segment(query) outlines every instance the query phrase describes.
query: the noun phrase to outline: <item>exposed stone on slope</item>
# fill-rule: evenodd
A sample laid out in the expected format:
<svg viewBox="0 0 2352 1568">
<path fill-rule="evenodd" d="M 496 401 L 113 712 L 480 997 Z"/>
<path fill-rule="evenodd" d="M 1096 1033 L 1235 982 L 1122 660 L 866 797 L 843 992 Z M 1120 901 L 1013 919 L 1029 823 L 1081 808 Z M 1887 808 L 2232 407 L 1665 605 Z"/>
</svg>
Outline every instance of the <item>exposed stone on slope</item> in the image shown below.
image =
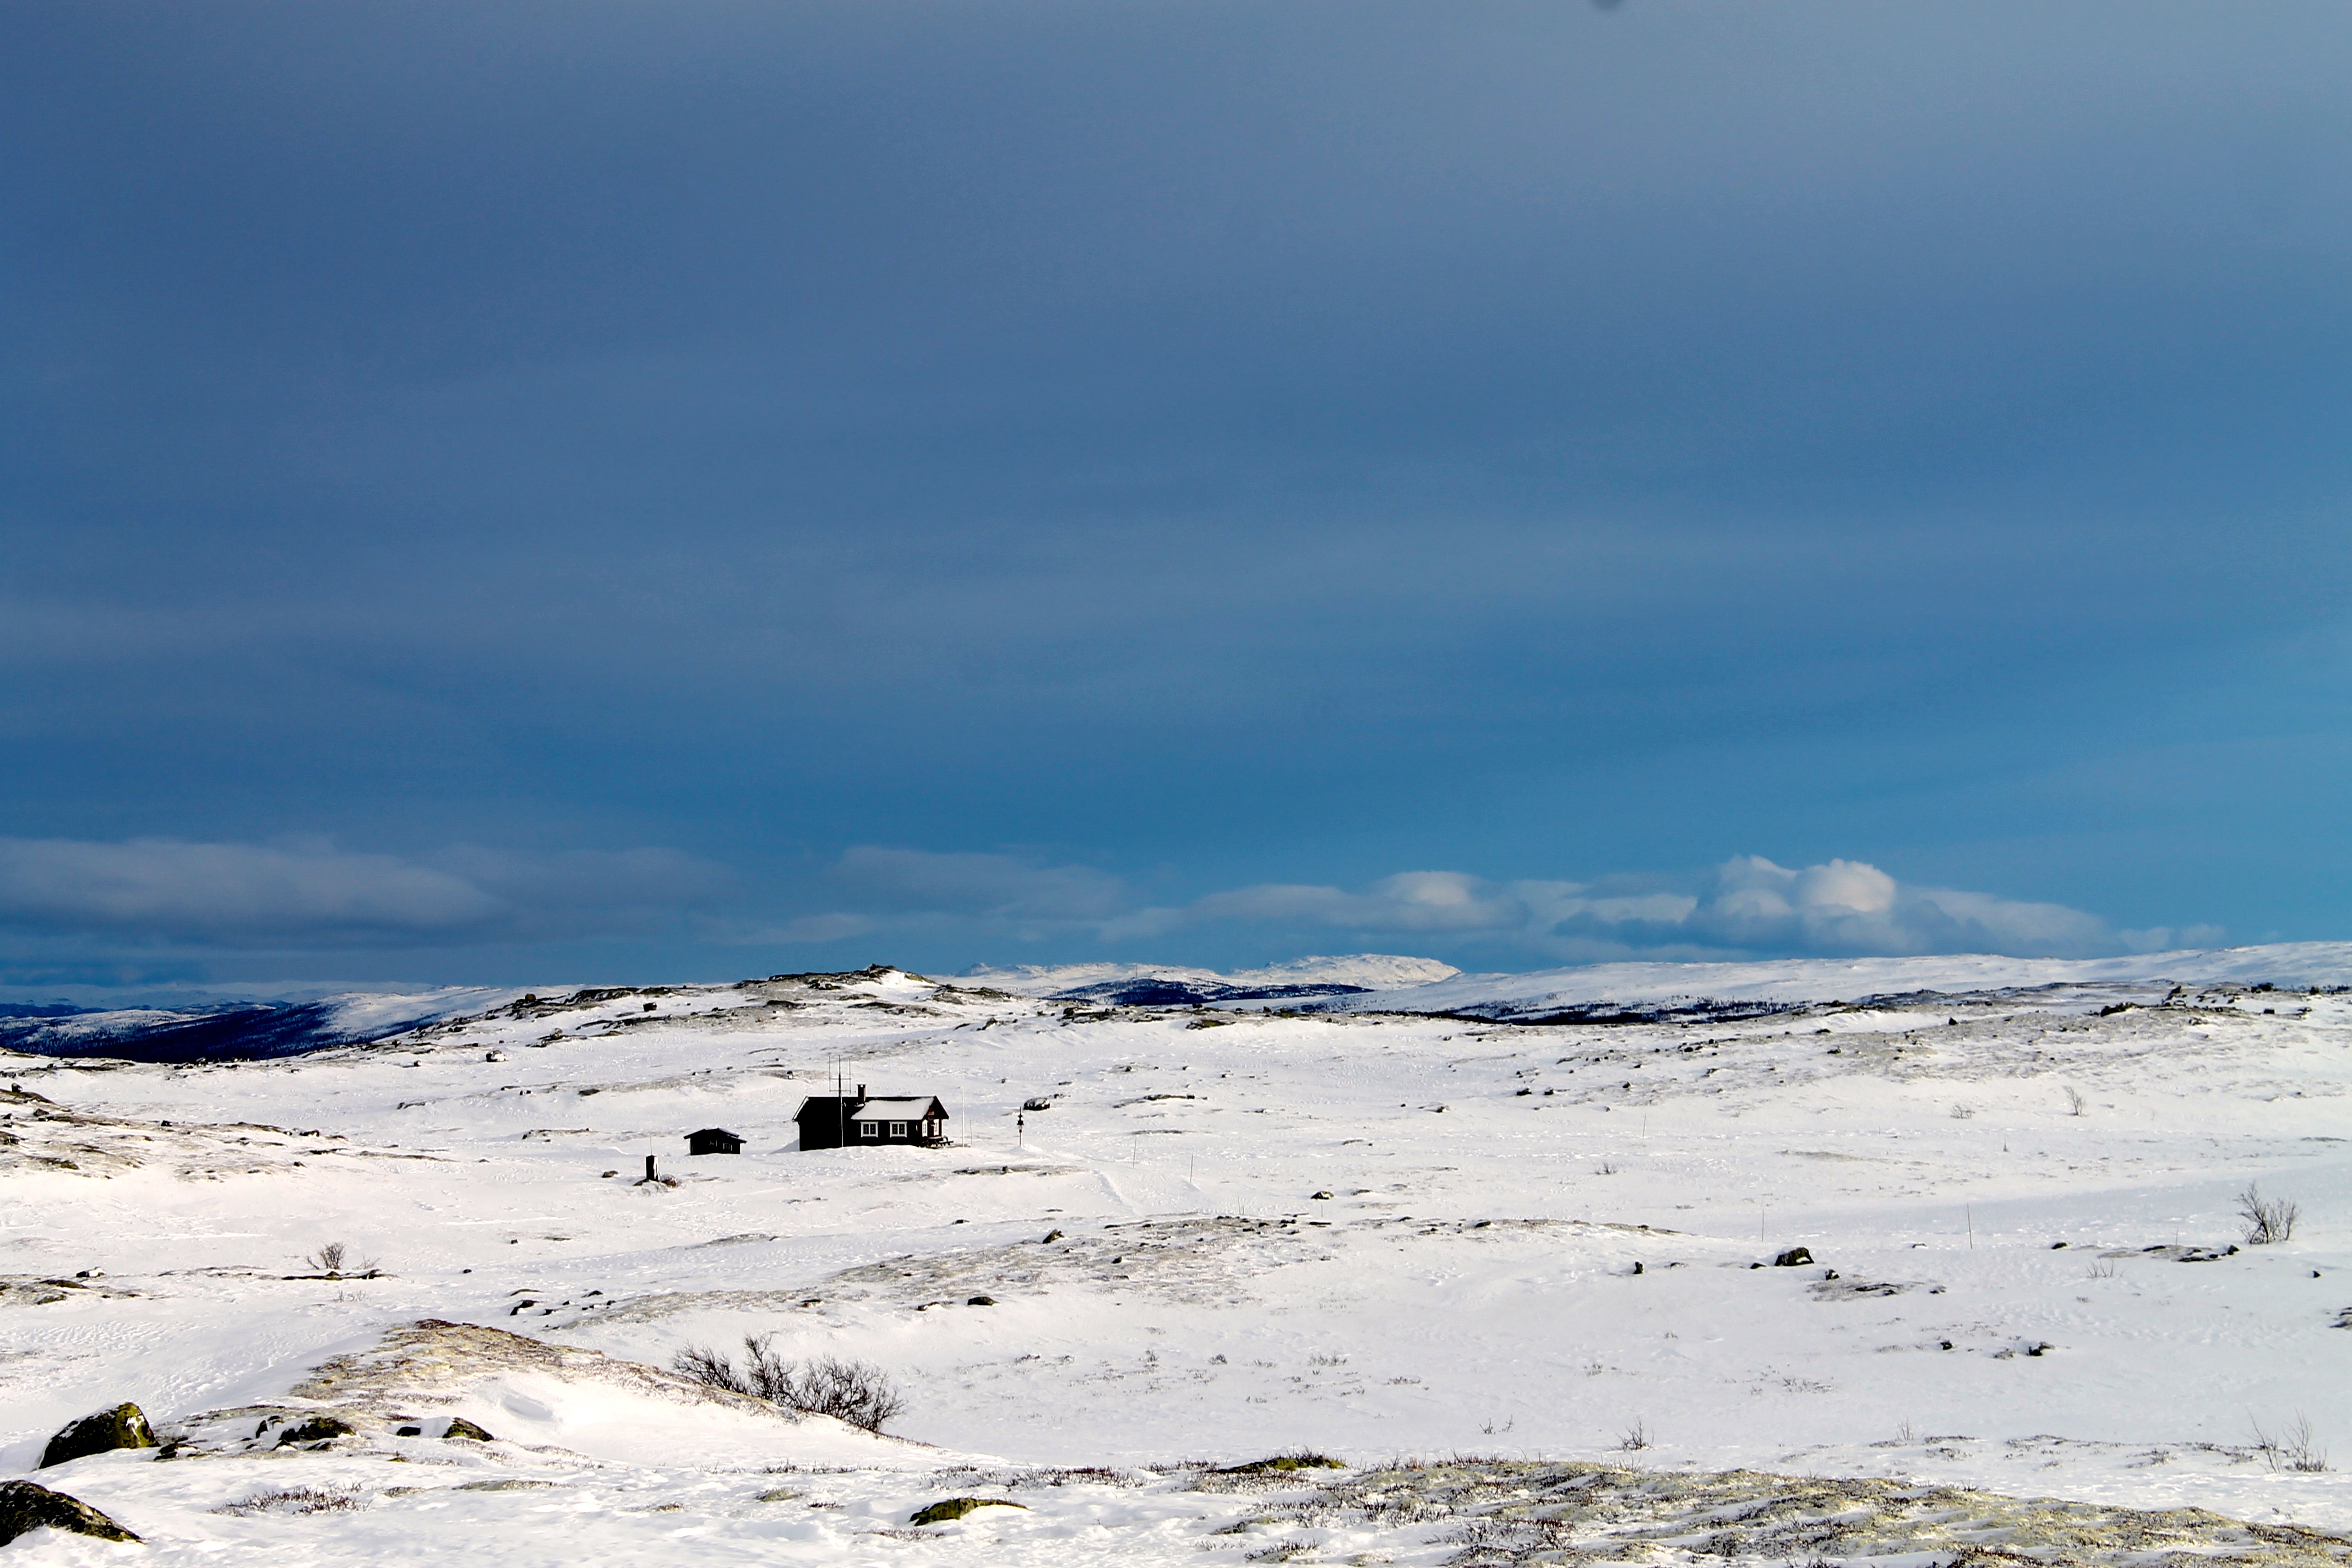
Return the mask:
<svg viewBox="0 0 2352 1568">
<path fill-rule="evenodd" d="M 52 1436 L 43 1453 L 39 1468 L 47 1468 L 95 1454 L 121 1449 L 152 1448 L 159 1445 L 145 1415 L 136 1405 L 127 1402 L 112 1408 L 88 1415 L 68 1425 Z"/>
<path fill-rule="evenodd" d="M 941 1500 L 919 1510 L 910 1517 L 910 1524 L 919 1527 L 955 1521 L 981 1508 L 1000 1507 L 1025 1510 L 1025 1505 L 1001 1499 L 969 1497 L 960 1497 Z"/>
<path fill-rule="evenodd" d="M 5 1544 L 29 1531 L 46 1527 L 116 1542 L 138 1542 L 141 1538 L 97 1510 L 74 1498 L 26 1480 L 18 1479 L 0 1483 L 0 1544 Z"/>
</svg>

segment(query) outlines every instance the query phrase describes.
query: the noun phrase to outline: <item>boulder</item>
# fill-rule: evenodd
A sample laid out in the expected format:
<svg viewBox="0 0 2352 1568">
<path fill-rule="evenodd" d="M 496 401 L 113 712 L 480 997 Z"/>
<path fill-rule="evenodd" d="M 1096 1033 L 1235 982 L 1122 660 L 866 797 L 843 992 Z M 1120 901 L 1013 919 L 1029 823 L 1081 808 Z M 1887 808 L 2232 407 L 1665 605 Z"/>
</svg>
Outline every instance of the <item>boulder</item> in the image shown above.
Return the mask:
<svg viewBox="0 0 2352 1568">
<path fill-rule="evenodd" d="M 1795 1267 L 1811 1265 L 1814 1260 L 1809 1250 L 1803 1247 L 1797 1247 L 1780 1252 L 1773 1260 L 1775 1267 Z"/>
<path fill-rule="evenodd" d="M 25 1479 L 0 1482 L 0 1544 L 5 1544 L 31 1531 L 46 1527 L 117 1542 L 137 1542 L 142 1539 L 96 1510 L 76 1499 Z"/>
<path fill-rule="evenodd" d="M 462 1417 L 452 1418 L 443 1436 L 446 1438 L 464 1438 L 484 1442 L 495 1441 L 492 1435 L 477 1425 Z"/>
<path fill-rule="evenodd" d="M 278 1447 L 325 1442 L 337 1437 L 352 1435 L 356 1428 L 349 1422 L 331 1415 L 315 1414 L 285 1429 L 278 1438 Z"/>
<path fill-rule="evenodd" d="M 136 1404 L 126 1403 L 72 1422 L 55 1435 L 45 1448 L 39 1468 L 46 1468 L 94 1454 L 116 1450 L 155 1447 L 159 1446 L 147 1419 Z"/>
<path fill-rule="evenodd" d="M 971 1497 L 961 1497 L 944 1500 L 916 1511 L 910 1518 L 910 1523 L 917 1527 L 958 1520 L 978 1509 L 993 1506 L 1026 1509 L 1024 1505 L 1005 1500 Z"/>
</svg>

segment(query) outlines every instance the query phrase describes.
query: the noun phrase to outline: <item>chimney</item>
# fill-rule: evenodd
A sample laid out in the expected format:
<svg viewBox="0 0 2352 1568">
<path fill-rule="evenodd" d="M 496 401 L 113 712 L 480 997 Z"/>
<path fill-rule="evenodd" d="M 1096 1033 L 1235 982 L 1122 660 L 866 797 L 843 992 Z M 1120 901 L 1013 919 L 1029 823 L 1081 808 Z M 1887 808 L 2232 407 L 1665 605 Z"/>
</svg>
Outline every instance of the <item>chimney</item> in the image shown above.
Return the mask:
<svg viewBox="0 0 2352 1568">
<path fill-rule="evenodd" d="M 856 1098 L 862 1101 L 866 1098 L 866 1086 L 861 1083 L 856 1086 Z"/>
</svg>

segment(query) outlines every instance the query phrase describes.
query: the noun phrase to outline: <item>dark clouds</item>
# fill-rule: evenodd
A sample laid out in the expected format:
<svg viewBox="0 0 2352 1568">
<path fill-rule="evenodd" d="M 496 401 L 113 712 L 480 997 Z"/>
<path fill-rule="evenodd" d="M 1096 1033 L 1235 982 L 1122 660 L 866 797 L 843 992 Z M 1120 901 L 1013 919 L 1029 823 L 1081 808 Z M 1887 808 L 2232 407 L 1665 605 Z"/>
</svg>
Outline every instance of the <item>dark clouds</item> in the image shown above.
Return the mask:
<svg viewBox="0 0 2352 1568">
<path fill-rule="evenodd" d="M 1400 865 L 1461 866 L 1496 886 L 1768 852 L 1790 863 L 1853 858 L 2144 928 L 2197 920 L 2326 936 L 2340 923 L 2345 448 L 2352 157 L 2338 105 L 2352 24 L 2324 5 L 1727 11 L 1692 5 L 910 5 L 336 8 L 19 9 L 0 34 L 0 827 L 25 840 L 270 844 L 301 833 L 418 868 L 468 842 L 533 865 L 653 844 L 737 879 L 650 898 L 661 919 L 617 926 L 584 883 L 486 892 L 499 912 L 431 929 L 434 973 L 541 962 L 732 967 L 761 932 L 866 941 L 865 921 L 929 910 L 909 963 L 988 958 L 1059 908 L 1183 909 L 1235 887 L 1370 888 Z M 872 865 L 864 903 L 844 912 L 845 847 L 919 845 L 930 859 Z"/>
<path fill-rule="evenodd" d="M 270 844 L 232 844 L 142 839 L 120 843 L 0 839 L 0 928 L 66 937 L 110 936 L 131 946 L 196 951 L 431 946 L 566 937 L 646 926 L 649 913 L 695 908 L 731 889 L 726 871 L 667 850 L 575 851 L 541 858 L 462 846 L 419 859 L 340 849 L 329 841 L 297 838 Z"/>
</svg>

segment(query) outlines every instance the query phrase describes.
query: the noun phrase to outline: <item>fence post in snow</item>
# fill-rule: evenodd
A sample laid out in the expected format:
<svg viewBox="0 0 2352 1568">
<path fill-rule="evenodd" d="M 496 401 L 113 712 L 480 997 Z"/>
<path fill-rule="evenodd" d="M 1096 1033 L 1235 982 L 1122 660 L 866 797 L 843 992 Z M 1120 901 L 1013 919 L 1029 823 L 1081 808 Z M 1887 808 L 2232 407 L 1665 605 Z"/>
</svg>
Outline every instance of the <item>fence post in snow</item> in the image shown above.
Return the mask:
<svg viewBox="0 0 2352 1568">
<path fill-rule="evenodd" d="M 656 1182 L 656 1156 L 649 1154 L 646 1158 L 646 1167 L 644 1179 L 646 1183 Z"/>
</svg>

